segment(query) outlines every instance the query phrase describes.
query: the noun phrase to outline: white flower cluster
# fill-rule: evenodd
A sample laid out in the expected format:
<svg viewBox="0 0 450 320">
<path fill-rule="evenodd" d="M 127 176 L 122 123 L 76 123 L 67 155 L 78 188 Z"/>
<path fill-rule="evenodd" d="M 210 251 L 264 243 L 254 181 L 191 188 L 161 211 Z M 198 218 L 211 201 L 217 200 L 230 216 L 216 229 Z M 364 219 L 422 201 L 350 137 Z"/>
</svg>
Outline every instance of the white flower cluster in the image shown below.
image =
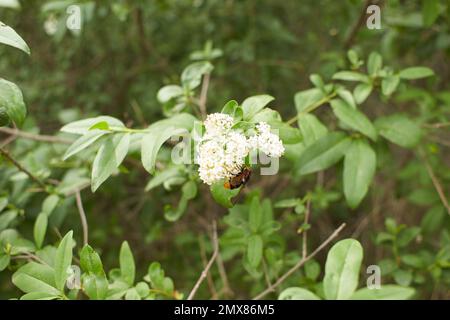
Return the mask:
<svg viewBox="0 0 450 320">
<path fill-rule="evenodd" d="M 281 157 L 284 153 L 285 149 L 279 137 L 271 132 L 271 128 L 266 122 L 261 122 L 256 126 L 257 134 L 249 138 L 249 142 L 252 148 L 253 149 L 257 149 L 261 151 L 270 157 L 277 158 Z"/>
<path fill-rule="evenodd" d="M 220 180 L 229 178 L 240 173 L 245 163 L 245 159 L 252 150 L 260 150 L 271 157 L 279 157 L 284 153 L 284 148 L 281 141 L 278 136 L 270 132 L 270 126 L 264 122 L 260 122 L 256 127 L 257 133 L 248 139 L 243 133 L 232 129 L 234 118 L 226 114 L 219 113 L 209 114 L 204 123 L 206 131 L 199 144 L 197 152 L 197 161 L 199 165 L 199 175 L 202 181 L 210 185 Z"/>
</svg>

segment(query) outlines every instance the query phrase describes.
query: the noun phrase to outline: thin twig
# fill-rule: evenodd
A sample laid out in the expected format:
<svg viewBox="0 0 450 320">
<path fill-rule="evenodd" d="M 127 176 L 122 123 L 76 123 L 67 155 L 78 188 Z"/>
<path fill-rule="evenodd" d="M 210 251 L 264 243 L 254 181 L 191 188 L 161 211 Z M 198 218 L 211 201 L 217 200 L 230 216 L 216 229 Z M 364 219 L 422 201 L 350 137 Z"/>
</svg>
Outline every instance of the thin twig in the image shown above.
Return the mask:
<svg viewBox="0 0 450 320">
<path fill-rule="evenodd" d="M 307 255 L 307 236 L 308 228 L 306 228 L 303 232 L 303 241 L 302 246 L 303 244 L 302 253 L 302 259 L 305 259 Z M 309 196 L 307 202 L 306 206 L 306 210 L 305 214 L 304 223 L 305 227 L 308 224 L 310 213 L 311 200 Z"/>
<path fill-rule="evenodd" d="M 295 272 L 318 253 L 323 249 L 335 238 L 336 238 L 340 231 L 345 227 L 345 223 L 343 223 L 318 247 L 309 255 L 307 257 L 303 258 L 295 265 L 284 274 L 271 286 L 266 289 L 255 297 L 254 296 L 253 300 L 258 300 L 262 298 L 268 294 L 272 292 L 291 275 Z"/>
<path fill-rule="evenodd" d="M 347 38 L 344 42 L 344 47 L 345 49 L 349 49 L 352 45 L 357 34 L 361 27 L 363 26 L 366 19 L 367 11 L 368 6 L 372 4 L 372 0 L 366 0 L 364 4 L 361 12 L 355 24 L 353 25 L 351 30 Z"/>
<path fill-rule="evenodd" d="M 87 243 L 88 245 L 88 225 L 85 212 L 84 210 L 80 192 L 80 190 L 77 190 L 75 194 L 76 198 L 77 207 L 79 212 L 81 222 L 82 226 L 83 234 L 83 243 L 84 247 Z"/>
<path fill-rule="evenodd" d="M 443 188 L 441 184 L 435 174 L 424 152 L 422 151 L 421 150 L 422 155 L 421 155 L 425 166 L 427 170 L 428 174 L 431 179 L 434 186 L 440 198 L 442 203 L 446 209 L 449 215 L 450 215 L 450 206 L 448 201 L 443 190 Z"/>
<path fill-rule="evenodd" d="M 207 114 L 206 109 L 207 96 L 210 79 L 210 73 L 206 73 L 203 78 L 203 81 L 200 95 L 199 102 L 199 108 L 203 119 L 205 119 Z"/>
<path fill-rule="evenodd" d="M 231 297 L 235 294 L 234 293 L 230 286 L 227 275 L 223 260 L 219 250 L 217 255 L 216 262 L 222 282 L 223 286 L 222 290 L 226 297 Z"/>
<path fill-rule="evenodd" d="M 54 143 L 69 144 L 73 142 L 72 140 L 54 136 L 35 134 L 18 130 L 19 129 L 15 129 L 3 127 L 1 129 L 0 127 L 0 132 L 14 136 L 31 140 Z"/>
<path fill-rule="evenodd" d="M 217 232 L 217 228 L 216 221 L 214 221 L 212 225 L 213 242 L 213 246 L 214 250 L 212 255 L 206 266 L 202 272 L 199 278 L 190 293 L 187 299 L 188 300 L 192 300 L 194 297 L 200 285 L 206 277 L 208 272 L 215 260 L 217 256 L 219 249 L 219 245 Z"/>
<path fill-rule="evenodd" d="M 44 190 L 46 190 L 46 185 L 38 178 L 25 168 L 10 155 L 7 151 L 2 148 L 0 148 L 0 154 L 4 157 L 10 162 L 19 170 L 23 172 L 32 180 L 36 183 Z"/>
<path fill-rule="evenodd" d="M 211 299 L 214 300 L 218 298 L 218 294 L 214 284 L 214 282 L 210 273 L 207 273 L 207 281 L 208 285 L 211 295 Z M 205 247 L 204 242 L 202 237 L 199 237 L 199 241 L 201 260 L 202 258 L 203 267 L 206 268 L 207 264 L 207 259 Z"/>
</svg>

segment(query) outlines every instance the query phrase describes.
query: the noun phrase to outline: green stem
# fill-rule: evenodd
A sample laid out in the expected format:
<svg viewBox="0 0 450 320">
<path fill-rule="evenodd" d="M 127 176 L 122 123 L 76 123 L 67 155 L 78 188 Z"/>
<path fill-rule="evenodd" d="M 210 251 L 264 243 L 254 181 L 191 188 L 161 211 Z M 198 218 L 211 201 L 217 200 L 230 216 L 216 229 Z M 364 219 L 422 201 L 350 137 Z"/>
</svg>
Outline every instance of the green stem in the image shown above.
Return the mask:
<svg viewBox="0 0 450 320">
<path fill-rule="evenodd" d="M 309 113 L 313 111 L 322 105 L 328 102 L 334 97 L 336 96 L 336 93 L 334 91 L 333 93 L 327 96 L 326 96 L 315 103 L 314 103 L 310 105 L 302 111 L 300 112 L 295 116 L 289 120 L 287 122 L 288 125 L 292 125 L 298 118 L 301 114 L 304 114 Z"/>
</svg>

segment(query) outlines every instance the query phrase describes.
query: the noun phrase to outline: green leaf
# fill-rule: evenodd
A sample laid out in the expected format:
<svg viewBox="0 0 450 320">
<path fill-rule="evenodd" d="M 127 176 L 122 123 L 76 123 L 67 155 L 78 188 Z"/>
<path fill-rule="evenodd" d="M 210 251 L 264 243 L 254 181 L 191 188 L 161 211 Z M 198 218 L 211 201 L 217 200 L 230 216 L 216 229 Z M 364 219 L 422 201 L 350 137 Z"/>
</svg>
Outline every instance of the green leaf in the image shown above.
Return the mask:
<svg viewBox="0 0 450 320">
<path fill-rule="evenodd" d="M 58 195 L 54 194 L 50 194 L 43 202 L 42 207 L 42 212 L 47 214 L 49 217 L 57 205 L 60 199 Z"/>
<path fill-rule="evenodd" d="M 363 254 L 363 250 L 360 243 L 356 240 L 352 239 L 346 239 L 340 241 L 333 246 L 328 253 L 325 268 L 325 274 L 323 283 L 325 296 L 327 300 L 342 300 L 349 299 L 357 287 L 359 275 Z"/>
<path fill-rule="evenodd" d="M 339 161 L 343 156 L 347 148 L 351 141 L 344 133 L 338 132 L 333 132 L 324 136 L 306 148 L 302 153 L 297 164 L 301 174 L 303 175 L 323 170 L 328 168 Z"/>
<path fill-rule="evenodd" d="M 160 103 L 167 103 L 167 102 L 184 94 L 184 92 L 183 88 L 177 85 L 168 85 L 163 87 L 159 90 L 157 94 L 157 98 Z"/>
<path fill-rule="evenodd" d="M 115 118 L 108 116 L 97 116 L 99 117 L 85 119 L 72 122 L 62 127 L 59 131 L 81 135 L 88 134 L 86 133 L 90 132 L 92 127 L 101 122 L 106 122 L 110 129 L 120 129 L 126 126 L 119 120 Z"/>
<path fill-rule="evenodd" d="M 390 75 L 383 79 L 381 85 L 382 89 L 382 93 L 387 96 L 389 96 L 395 91 L 397 87 L 400 82 L 400 77 L 397 75 Z"/>
<path fill-rule="evenodd" d="M 299 116 L 298 121 L 298 126 L 302 135 L 304 144 L 308 146 L 312 144 L 327 134 L 328 130 L 316 116 L 312 114 L 307 113 Z"/>
<path fill-rule="evenodd" d="M 191 130 L 196 120 L 195 116 L 185 113 L 180 113 L 170 118 L 158 121 L 147 128 L 148 132 L 143 136 L 141 144 L 141 158 L 144 168 L 150 173 L 154 173 L 155 164 L 157 155 L 164 142 L 174 135 L 186 133 Z"/>
<path fill-rule="evenodd" d="M 197 185 L 195 182 L 190 180 L 185 183 L 182 188 L 182 195 L 179 202 L 177 208 L 174 210 L 169 204 L 165 209 L 164 217 L 169 221 L 173 222 L 177 220 L 182 216 L 186 209 L 189 201 L 195 197 L 197 193 Z"/>
<path fill-rule="evenodd" d="M 20 4 L 18 0 L 1 0 L 0 3 L 0 7 L 2 7 L 14 9 L 20 9 Z"/>
<path fill-rule="evenodd" d="M 382 66 L 382 58 L 380 54 L 376 52 L 372 52 L 368 57 L 367 68 L 368 73 L 373 76 L 375 75 L 381 70 Z"/>
<path fill-rule="evenodd" d="M 411 284 L 413 277 L 412 271 L 410 270 L 406 270 L 398 269 L 393 272 L 393 277 L 396 283 L 404 287 L 408 286 Z"/>
<path fill-rule="evenodd" d="M 100 257 L 91 246 L 87 245 L 85 245 L 81 251 L 80 254 L 80 265 L 83 271 L 91 273 L 97 276 L 101 277 L 105 276 L 105 274 L 102 263 Z"/>
<path fill-rule="evenodd" d="M 30 49 L 26 43 L 13 29 L 2 22 L 0 22 L 0 43 L 2 43 L 16 48 L 19 49 L 28 54 L 30 54 Z"/>
<path fill-rule="evenodd" d="M 372 85 L 367 83 L 361 83 L 357 85 L 354 90 L 353 95 L 357 104 L 360 104 L 364 102 L 371 93 L 373 89 Z"/>
<path fill-rule="evenodd" d="M 7 268 L 10 262 L 10 256 L 6 254 L 0 254 L 0 271 L 2 271 Z"/>
<path fill-rule="evenodd" d="M 341 88 L 342 89 L 337 90 L 337 93 L 340 98 L 347 104 L 354 109 L 358 109 L 357 108 L 356 102 L 351 92 L 345 89 Z"/>
<path fill-rule="evenodd" d="M 54 276 L 56 287 L 63 293 L 66 280 L 68 276 L 68 269 L 72 262 L 72 250 L 73 238 L 72 240 L 73 231 L 69 231 L 64 237 L 61 241 L 57 249 L 55 257 L 55 271 Z"/>
<path fill-rule="evenodd" d="M 210 186 L 210 189 L 213 197 L 216 202 L 221 205 L 227 208 L 231 208 L 234 204 L 232 203 L 231 199 L 239 194 L 240 188 L 232 189 L 234 190 L 224 188 L 223 183 L 224 182 L 217 182 Z"/>
<path fill-rule="evenodd" d="M 280 122 L 283 120 L 282 119 L 278 111 L 274 110 L 270 108 L 264 108 L 264 109 L 260 111 L 255 115 L 252 117 L 251 122 L 255 123 L 262 122 L 266 122 L 269 124 L 276 122 Z"/>
<path fill-rule="evenodd" d="M 252 198 L 252 199 L 249 210 L 249 225 L 252 232 L 256 233 L 259 229 L 261 225 L 262 221 L 262 213 L 260 203 L 260 199 L 256 196 Z"/>
<path fill-rule="evenodd" d="M 81 151 L 87 148 L 101 137 L 107 133 L 107 132 L 100 130 L 92 130 L 79 138 L 71 145 L 69 147 L 66 151 L 63 157 L 63 161 L 67 160 L 67 159 Z"/>
<path fill-rule="evenodd" d="M 376 167 L 376 154 L 367 142 L 362 139 L 358 139 L 353 141 L 345 155 L 344 162 L 343 178 L 344 192 L 347 202 L 351 208 L 356 208 L 362 200 L 366 194 L 373 178 Z"/>
<path fill-rule="evenodd" d="M 408 287 L 403 287 L 395 285 L 382 285 L 380 289 L 373 289 L 365 288 L 357 290 L 351 297 L 352 300 L 406 300 L 411 298 L 415 293 L 415 289 Z"/>
<path fill-rule="evenodd" d="M 106 298 L 108 291 L 108 282 L 105 276 L 99 276 L 91 273 L 83 275 L 83 290 L 88 296 L 91 300 L 102 300 Z"/>
<path fill-rule="evenodd" d="M 100 147 L 94 160 L 92 168 L 91 185 L 92 192 L 95 192 L 102 183 L 117 169 L 124 159 L 128 152 L 130 141 L 130 133 L 125 133 L 121 134 L 117 134 L 113 136 L 108 136 Z"/>
<path fill-rule="evenodd" d="M 362 133 L 370 138 L 375 141 L 377 138 L 377 133 L 374 126 L 368 118 L 361 112 L 354 108 L 350 106 L 342 100 L 338 99 L 334 99 L 330 101 L 330 103 L 333 111 L 337 118 L 345 124 L 351 128 Z"/>
<path fill-rule="evenodd" d="M 17 126 L 21 126 L 26 116 L 27 110 L 24 102 L 22 93 L 19 87 L 15 84 L 9 81 L 0 78 L 0 108 L 5 108 L 6 113 L 11 120 L 15 122 Z"/>
<path fill-rule="evenodd" d="M 135 288 L 131 288 L 126 292 L 125 296 L 125 300 L 141 300 L 141 298 L 140 296 Z"/>
<path fill-rule="evenodd" d="M 411 148 L 417 145 L 420 141 L 422 133 L 420 127 L 414 122 L 408 118 L 408 116 L 401 114 L 394 114 L 394 115 L 383 117 L 379 117 L 375 122 L 375 126 L 377 129 L 379 134 L 388 140 L 403 147 L 407 148 Z"/>
<path fill-rule="evenodd" d="M 351 81 L 355 81 L 369 83 L 369 77 L 366 75 L 358 72 L 350 71 L 342 71 L 335 73 L 332 78 L 333 79 L 338 80 Z"/>
<path fill-rule="evenodd" d="M 430 234 L 434 232 L 439 229 L 439 228 L 442 224 L 446 216 L 445 212 L 444 207 L 440 205 L 436 205 L 427 211 L 421 221 L 421 227 L 422 231 L 426 234 Z"/>
<path fill-rule="evenodd" d="M 35 222 L 33 235 L 34 233 L 34 238 L 36 245 L 37 248 L 41 248 L 46 233 L 48 221 L 48 216 L 46 213 L 42 212 L 38 216 Z"/>
<path fill-rule="evenodd" d="M 208 62 L 198 62 L 191 64 L 185 68 L 181 76 L 181 81 L 183 85 L 186 89 L 191 90 L 197 87 L 201 83 L 201 79 L 204 74 L 209 73 L 213 70 L 213 65 Z"/>
<path fill-rule="evenodd" d="M 6 197 L 0 197 L 0 212 L 1 212 L 5 209 L 8 204 L 8 198 Z"/>
<path fill-rule="evenodd" d="M 284 122 L 278 121 L 274 121 L 270 123 L 269 123 L 271 127 L 272 130 L 278 130 L 278 135 L 281 140 L 282 140 L 283 144 L 294 144 L 298 143 L 302 141 L 302 136 L 300 130 L 297 128 L 292 127 L 286 123 Z"/>
<path fill-rule="evenodd" d="M 56 296 L 60 294 L 55 284 L 55 270 L 47 265 L 39 264 L 35 262 L 29 262 L 20 268 L 13 274 L 12 278 L 12 282 L 21 290 L 26 293 L 32 293 L 37 292 L 46 293 L 50 295 Z"/>
<path fill-rule="evenodd" d="M 262 258 L 263 250 L 263 241 L 260 235 L 252 235 L 248 238 L 247 251 L 247 260 L 250 266 L 254 268 L 258 267 L 261 262 Z"/>
<path fill-rule="evenodd" d="M 439 15 L 440 12 L 439 7 L 439 0 L 424 0 L 426 1 L 422 1 L 422 14 L 423 22 L 425 27 L 429 27 L 433 25 Z"/>
<path fill-rule="evenodd" d="M 319 297 L 309 290 L 297 287 L 293 287 L 285 289 L 281 292 L 278 298 L 278 300 L 321 300 Z"/>
<path fill-rule="evenodd" d="M 255 95 L 257 96 L 252 96 L 244 100 L 242 104 L 243 114 L 243 119 L 245 120 L 249 120 L 260 111 L 269 103 L 274 100 L 274 97 L 273 97 L 269 95 Z"/>
<path fill-rule="evenodd" d="M 20 297 L 20 300 L 53 300 L 58 298 L 58 296 L 50 293 L 44 292 L 30 292 L 32 293 L 28 293 Z"/>
<path fill-rule="evenodd" d="M 399 73 L 400 78 L 410 80 L 418 79 L 427 77 L 432 76 L 434 75 L 434 71 L 431 69 L 427 67 L 411 67 L 401 70 Z"/>
<path fill-rule="evenodd" d="M 316 103 L 325 97 L 324 93 L 320 89 L 316 88 L 311 88 L 313 89 L 310 89 L 298 92 L 295 94 L 294 99 L 295 105 L 298 113 L 301 113 L 308 109 L 310 106 Z"/>
<path fill-rule="evenodd" d="M 135 264 L 132 252 L 131 251 L 129 245 L 127 241 L 123 241 L 120 251 L 120 259 L 119 257 L 121 275 L 122 279 L 129 285 L 132 286 L 134 282 L 135 276 Z"/>
</svg>

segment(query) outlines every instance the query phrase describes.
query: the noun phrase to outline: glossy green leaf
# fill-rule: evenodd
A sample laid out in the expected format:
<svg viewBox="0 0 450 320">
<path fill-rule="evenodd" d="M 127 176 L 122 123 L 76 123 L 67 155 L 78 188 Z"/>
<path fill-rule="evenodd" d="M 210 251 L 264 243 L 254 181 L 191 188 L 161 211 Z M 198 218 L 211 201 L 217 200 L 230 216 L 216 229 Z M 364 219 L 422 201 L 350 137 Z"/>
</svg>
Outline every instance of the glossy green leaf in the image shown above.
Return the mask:
<svg viewBox="0 0 450 320">
<path fill-rule="evenodd" d="M 383 284 L 380 289 L 373 289 L 365 288 L 357 290 L 351 297 L 352 300 L 406 300 L 412 298 L 415 292 L 413 288 L 394 285 L 385 285 Z"/>
<path fill-rule="evenodd" d="M 367 75 L 358 72 L 350 71 L 341 71 L 336 73 L 335 73 L 332 78 L 336 80 L 353 81 L 364 82 L 369 83 L 369 79 Z"/>
<path fill-rule="evenodd" d="M 64 237 L 61 241 L 57 249 L 55 257 L 55 271 L 54 276 L 56 287 L 63 293 L 66 280 L 69 274 L 68 269 L 72 262 L 72 255 L 73 255 L 72 251 L 73 239 L 72 240 L 73 231 L 69 231 Z"/>
<path fill-rule="evenodd" d="M 38 216 L 35 222 L 33 234 L 34 238 L 37 248 L 41 248 L 46 233 L 48 221 L 48 215 L 43 212 L 38 215 Z"/>
<path fill-rule="evenodd" d="M 132 286 L 134 282 L 135 276 L 135 263 L 133 255 L 127 241 L 123 241 L 120 251 L 120 259 L 119 257 L 121 275 L 122 279 L 129 285 Z"/>
<path fill-rule="evenodd" d="M 353 92 L 353 95 L 357 104 L 360 104 L 364 102 L 368 97 L 371 93 L 373 89 L 373 87 L 371 84 L 367 83 L 359 83 L 355 88 Z"/>
<path fill-rule="evenodd" d="M 170 118 L 158 121 L 153 124 L 147 129 L 148 133 L 144 134 L 141 144 L 141 158 L 144 168 L 150 173 L 154 173 L 154 171 L 157 155 L 164 142 L 173 136 L 176 136 L 180 134 L 185 134 L 191 130 L 196 120 L 195 116 L 185 113 L 181 113 Z"/>
<path fill-rule="evenodd" d="M 347 151 L 344 158 L 344 166 L 343 175 L 344 193 L 346 200 L 350 207 L 356 208 L 365 196 L 372 181 L 376 167 L 376 154 L 367 142 L 362 139 L 357 139 L 352 142 Z"/>
<path fill-rule="evenodd" d="M 10 262 L 10 256 L 6 254 L 0 254 L 0 271 L 2 271 L 7 268 Z"/>
<path fill-rule="evenodd" d="M 60 293 L 55 284 L 55 270 L 47 265 L 41 264 L 34 262 L 29 262 L 20 268 L 13 274 L 12 278 L 12 282 L 22 291 L 26 293 L 40 292 L 55 296 L 59 295 Z"/>
<path fill-rule="evenodd" d="M 420 141 L 422 135 L 421 128 L 414 122 L 408 118 L 408 116 L 401 114 L 394 114 L 394 115 L 383 117 L 379 117 L 375 122 L 375 126 L 377 129 L 379 134 L 388 140 L 403 147 L 407 148 L 411 148 L 417 145 Z"/>
<path fill-rule="evenodd" d="M 15 84 L 9 81 L 0 78 L 0 108 L 4 108 L 9 118 L 14 121 L 17 126 L 21 126 L 26 116 L 27 110 L 24 102 L 22 93 L 19 87 Z"/>
<path fill-rule="evenodd" d="M 278 300 L 321 300 L 319 297 L 312 292 L 306 289 L 297 287 L 293 287 L 285 289 L 279 294 Z"/>
<path fill-rule="evenodd" d="M 431 69 L 427 67 L 410 67 L 400 71 L 399 74 L 400 78 L 410 80 L 418 79 L 433 76 L 435 72 Z"/>
<path fill-rule="evenodd" d="M 101 137 L 107 133 L 106 131 L 98 130 L 92 130 L 79 138 L 71 145 L 69 147 L 66 151 L 63 157 L 64 161 L 88 147 L 96 141 Z"/>
<path fill-rule="evenodd" d="M 224 188 L 223 183 L 224 182 L 217 182 L 210 186 L 211 193 L 215 201 L 219 204 L 227 208 L 231 208 L 234 205 L 232 201 L 232 198 L 238 195 L 240 190 L 240 188 L 232 189 L 234 190 Z"/>
<path fill-rule="evenodd" d="M 163 87 L 159 90 L 157 94 L 157 98 L 160 103 L 166 103 L 171 100 L 184 94 L 184 92 L 183 88 L 177 85 L 168 85 Z"/>
<path fill-rule="evenodd" d="M 258 267 L 261 262 L 262 258 L 263 250 L 263 241 L 260 235 L 253 235 L 248 238 L 247 251 L 247 255 L 246 255 L 249 265 L 253 267 L 254 268 Z"/>
<path fill-rule="evenodd" d="M 124 128 L 125 126 L 122 121 L 112 117 L 108 116 L 100 116 L 91 118 L 75 121 L 68 124 L 62 127 L 59 131 L 81 135 L 87 134 L 93 126 L 94 126 L 98 123 L 103 122 L 107 122 L 109 127 L 112 129 L 117 129 Z"/>
<path fill-rule="evenodd" d="M 28 54 L 30 54 L 30 49 L 26 43 L 13 29 L 2 22 L 0 22 L 0 43 L 2 43 L 16 48 L 19 49 Z"/>
<path fill-rule="evenodd" d="M 354 108 L 350 106 L 342 100 L 338 99 L 333 99 L 330 103 L 333 111 L 337 118 L 343 122 L 346 125 L 355 130 L 360 132 L 375 141 L 377 138 L 377 133 L 371 121 L 361 112 Z"/>
<path fill-rule="evenodd" d="M 305 149 L 298 160 L 297 164 L 300 174 L 307 174 L 327 169 L 340 160 L 343 156 L 347 148 L 351 141 L 346 135 L 340 132 L 334 132 L 326 135 L 316 141 Z"/>
<path fill-rule="evenodd" d="M 299 114 L 298 119 L 298 126 L 301 132 L 305 146 L 309 146 L 310 145 L 327 134 L 328 132 L 327 128 L 325 127 L 315 115 L 309 114 Z"/>
<path fill-rule="evenodd" d="M 350 298 L 353 294 L 358 285 L 359 273 L 363 256 L 363 250 L 360 243 L 353 239 L 346 239 L 340 241 L 333 246 L 328 253 L 325 268 L 325 274 L 323 283 L 325 296 L 327 300 L 345 300 Z"/>
<path fill-rule="evenodd" d="M 376 52 L 372 52 L 369 56 L 368 58 L 367 65 L 367 70 L 370 75 L 376 75 L 380 70 L 382 66 L 382 58 L 380 54 Z"/>
<path fill-rule="evenodd" d="M 94 160 L 92 168 L 91 185 L 92 192 L 95 192 L 98 188 L 119 166 L 127 155 L 130 142 L 130 133 L 124 133 L 122 134 L 116 134 L 113 136 L 108 136 L 100 147 Z"/>
<path fill-rule="evenodd" d="M 203 62 L 197 62 L 193 63 L 186 67 L 182 73 L 181 77 L 181 81 L 184 87 L 190 90 L 194 89 L 200 85 L 202 76 L 207 73 L 210 73 L 213 69 L 213 65 L 208 62 L 201 61 Z"/>
<path fill-rule="evenodd" d="M 320 89 L 316 88 L 311 88 L 313 89 L 310 89 L 298 92 L 295 94 L 294 99 L 295 105 L 298 113 L 304 112 L 312 105 L 313 105 L 325 97 L 324 93 Z"/>
<path fill-rule="evenodd" d="M 91 246 L 87 245 L 85 245 L 81 251 L 80 254 L 80 265 L 83 271 L 88 272 L 101 277 L 105 275 L 105 273 L 103 269 L 103 265 L 101 261 L 100 257 Z"/>
<path fill-rule="evenodd" d="M 260 111 L 269 103 L 274 100 L 274 97 L 273 97 L 269 95 L 256 95 L 258 96 L 253 96 L 248 98 L 244 100 L 242 104 L 243 114 L 243 119 L 245 120 L 249 120 Z"/>
</svg>

